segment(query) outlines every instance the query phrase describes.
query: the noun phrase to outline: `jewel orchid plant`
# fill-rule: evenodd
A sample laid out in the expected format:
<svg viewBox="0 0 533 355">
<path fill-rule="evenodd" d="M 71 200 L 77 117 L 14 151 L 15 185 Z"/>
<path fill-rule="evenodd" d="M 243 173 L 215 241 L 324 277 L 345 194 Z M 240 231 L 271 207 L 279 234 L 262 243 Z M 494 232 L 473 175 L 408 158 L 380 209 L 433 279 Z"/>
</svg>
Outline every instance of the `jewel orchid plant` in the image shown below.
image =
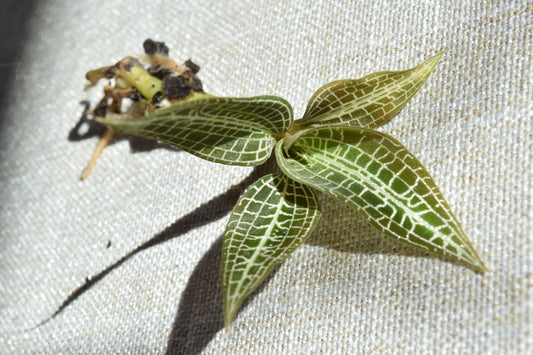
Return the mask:
<svg viewBox="0 0 533 355">
<path fill-rule="evenodd" d="M 106 85 L 106 99 L 100 103 L 102 117 L 97 120 L 109 128 L 96 151 L 101 150 L 116 132 L 134 135 L 167 143 L 201 158 L 217 163 L 242 166 L 256 166 L 262 164 L 274 153 L 280 171 L 260 178 L 243 193 L 230 215 L 223 239 L 221 275 L 225 324 L 229 325 L 247 295 L 257 288 L 277 264 L 282 262 L 311 235 L 321 215 L 317 191 L 325 193 L 349 205 L 385 236 L 392 237 L 434 254 L 444 256 L 479 272 L 487 271 L 429 173 L 413 154 L 394 138 L 375 129 L 389 121 L 413 96 L 425 82 L 443 54 L 437 54 L 410 70 L 379 72 L 357 79 L 339 80 L 321 86 L 311 98 L 302 118 L 294 121 L 292 106 L 282 98 L 274 96 L 259 96 L 246 98 L 216 97 L 204 93 L 196 74 L 199 69 L 191 60 L 180 66 L 168 58 L 168 48 L 162 43 L 147 40 L 144 45 L 147 56 L 141 58 L 152 66 L 146 71 L 138 59 L 128 57 L 114 65 L 89 72 L 87 76 L 93 85 L 101 78 L 115 79 L 116 86 L 112 89 Z M 123 97 L 133 98 L 134 104 L 123 113 L 120 108 Z"/>
</svg>

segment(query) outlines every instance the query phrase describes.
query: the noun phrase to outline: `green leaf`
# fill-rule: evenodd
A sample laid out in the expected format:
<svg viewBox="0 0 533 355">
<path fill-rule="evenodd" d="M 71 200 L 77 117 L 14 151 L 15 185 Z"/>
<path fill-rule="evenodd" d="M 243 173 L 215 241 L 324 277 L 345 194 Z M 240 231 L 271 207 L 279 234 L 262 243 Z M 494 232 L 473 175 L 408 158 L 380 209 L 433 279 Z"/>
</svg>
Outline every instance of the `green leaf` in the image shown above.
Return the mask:
<svg viewBox="0 0 533 355">
<path fill-rule="evenodd" d="M 420 162 L 400 143 L 388 135 L 366 128 L 347 126 L 315 127 L 281 140 L 276 147 L 276 156 L 282 171 L 295 180 L 314 187 L 346 203 L 359 212 L 376 228 L 385 234 L 434 253 L 450 257 L 478 271 L 486 271 L 485 266 L 471 245 L 454 215 L 433 180 Z"/>
<path fill-rule="evenodd" d="M 119 133 L 131 134 L 168 143 L 192 154 L 210 161 L 226 164 L 248 166 L 261 164 L 268 159 L 277 140 L 285 133 L 292 123 L 293 118 L 291 105 L 282 98 L 271 96 L 260 96 L 249 98 L 224 98 L 212 97 L 188 101 L 155 111 L 149 115 L 130 120 L 106 119 L 100 119 L 99 122 L 103 123 Z"/>
<path fill-rule="evenodd" d="M 295 123 L 296 125 L 303 126 L 330 124 L 336 124 L 351 125 L 369 128 L 374 128 L 382 125 L 392 118 L 414 95 L 425 82 L 444 53 L 442 52 L 411 69 L 403 71 L 390 71 L 374 73 L 359 79 L 351 79 L 334 81 L 323 86 L 317 90 L 310 100 L 303 118 Z"/>
<path fill-rule="evenodd" d="M 256 288 L 267 276 L 275 265 L 283 261 L 300 245 L 304 242 L 314 229 L 319 219 L 320 214 L 318 201 L 312 189 L 289 178 L 280 172 L 262 177 L 247 189 L 241 197 L 231 214 L 224 237 L 222 256 L 222 284 L 225 321 L 226 327 L 230 323 L 246 296 Z"/>
</svg>

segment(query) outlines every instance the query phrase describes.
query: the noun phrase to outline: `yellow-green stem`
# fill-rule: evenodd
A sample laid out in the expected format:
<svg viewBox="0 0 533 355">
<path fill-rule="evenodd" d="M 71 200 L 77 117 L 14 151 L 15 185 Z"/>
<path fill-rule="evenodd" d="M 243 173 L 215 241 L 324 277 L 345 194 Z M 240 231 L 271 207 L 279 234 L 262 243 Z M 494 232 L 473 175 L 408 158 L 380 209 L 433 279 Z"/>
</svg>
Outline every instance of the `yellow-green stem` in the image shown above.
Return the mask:
<svg viewBox="0 0 533 355">
<path fill-rule="evenodd" d="M 118 75 L 125 80 L 132 86 L 136 88 L 147 100 L 152 100 L 153 96 L 158 92 L 162 92 L 162 81 L 156 77 L 152 76 L 140 65 L 134 64 L 127 70 L 124 68 L 120 68 L 118 71 Z"/>
</svg>

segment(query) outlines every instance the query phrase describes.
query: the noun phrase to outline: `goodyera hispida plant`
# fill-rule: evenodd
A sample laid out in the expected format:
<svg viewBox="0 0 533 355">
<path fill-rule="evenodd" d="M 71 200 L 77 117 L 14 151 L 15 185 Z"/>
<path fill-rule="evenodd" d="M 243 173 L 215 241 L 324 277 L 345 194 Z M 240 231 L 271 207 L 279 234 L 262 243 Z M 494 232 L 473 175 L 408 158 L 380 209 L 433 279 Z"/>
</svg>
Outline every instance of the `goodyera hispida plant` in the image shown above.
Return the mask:
<svg viewBox="0 0 533 355">
<path fill-rule="evenodd" d="M 320 191 L 340 200 L 359 212 L 372 226 L 384 234 L 438 255 L 443 255 L 480 272 L 487 270 L 430 175 L 413 154 L 394 138 L 374 129 L 389 121 L 411 98 L 425 82 L 443 54 L 438 54 L 410 70 L 379 72 L 361 78 L 334 81 L 319 88 L 311 98 L 301 119 L 294 121 L 291 105 L 282 98 L 274 96 L 259 96 L 246 98 L 216 97 L 204 93 L 197 75 L 199 67 L 191 61 L 179 65 L 168 57 L 168 49 L 164 43 L 147 40 L 144 44 L 146 55 L 139 58 L 128 57 L 111 66 L 91 71 L 86 75 L 92 86 L 102 78 L 110 79 L 104 89 L 105 97 L 93 111 L 98 121 L 108 127 L 82 177 L 88 175 L 98 155 L 116 132 L 130 134 L 171 144 L 198 157 L 217 163 L 242 166 L 255 166 L 263 163 L 274 153 L 281 172 L 265 175 L 247 188 L 232 211 L 224 234 L 222 256 L 222 287 L 225 324 L 230 324 L 243 301 L 267 276 L 276 264 L 282 262 L 307 239 L 317 225 L 321 213 L 316 190 Z M 121 108 L 124 97 L 133 102 L 128 108 Z"/>
</svg>

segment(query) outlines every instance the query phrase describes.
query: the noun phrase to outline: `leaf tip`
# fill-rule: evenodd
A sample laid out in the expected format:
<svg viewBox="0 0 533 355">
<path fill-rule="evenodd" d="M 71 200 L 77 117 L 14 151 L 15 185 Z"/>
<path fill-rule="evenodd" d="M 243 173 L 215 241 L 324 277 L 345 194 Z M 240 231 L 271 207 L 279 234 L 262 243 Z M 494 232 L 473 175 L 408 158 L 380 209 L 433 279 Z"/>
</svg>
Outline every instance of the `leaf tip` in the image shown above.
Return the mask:
<svg viewBox="0 0 533 355">
<path fill-rule="evenodd" d="M 489 272 L 489 270 L 486 266 L 481 258 L 478 254 L 468 242 L 469 247 L 463 250 L 464 251 L 463 258 L 460 259 L 463 265 L 480 274 L 484 274 Z"/>
<path fill-rule="evenodd" d="M 113 118 L 96 117 L 95 120 L 99 123 L 111 129 L 117 133 L 121 134 L 126 133 L 130 133 L 131 127 L 133 122 L 132 120 L 128 120 Z"/>
<path fill-rule="evenodd" d="M 224 328 L 227 329 L 229 328 L 231 323 L 235 317 L 236 314 L 241 302 L 230 301 L 228 300 L 224 300 L 224 305 L 223 309 L 224 315 Z"/>
<path fill-rule="evenodd" d="M 475 255 L 476 259 L 476 263 L 475 264 L 471 264 L 470 266 L 475 272 L 480 274 L 482 275 L 490 272 L 490 271 L 478 255 Z"/>
<path fill-rule="evenodd" d="M 429 58 L 425 61 L 423 62 L 421 66 L 426 67 L 428 67 L 427 71 L 430 72 L 432 72 L 437 64 L 446 52 L 448 48 L 444 48 L 444 49 L 435 55 Z"/>
<path fill-rule="evenodd" d="M 114 128 L 116 122 L 115 121 L 115 120 L 102 117 L 97 117 L 95 118 L 96 122 L 97 122 L 108 127 L 110 127 Z"/>
</svg>

